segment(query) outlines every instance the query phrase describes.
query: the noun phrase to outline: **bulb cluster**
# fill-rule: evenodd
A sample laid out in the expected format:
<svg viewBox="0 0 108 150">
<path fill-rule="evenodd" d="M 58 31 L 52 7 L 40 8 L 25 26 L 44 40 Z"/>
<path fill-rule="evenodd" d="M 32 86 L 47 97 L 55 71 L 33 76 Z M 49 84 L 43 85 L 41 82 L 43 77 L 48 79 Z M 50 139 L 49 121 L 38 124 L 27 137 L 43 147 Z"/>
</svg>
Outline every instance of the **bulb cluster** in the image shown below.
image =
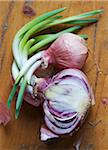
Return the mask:
<svg viewBox="0 0 108 150">
<path fill-rule="evenodd" d="M 44 14 L 36 18 L 30 22 L 25 25 L 17 32 L 13 41 L 13 46 L 12 46 L 14 58 L 12 66 L 12 76 L 15 82 L 12 89 L 8 99 L 8 108 L 10 108 L 11 103 L 16 92 L 18 93 L 16 104 L 16 108 L 15 115 L 16 119 L 18 118 L 22 104 L 23 104 L 23 99 L 29 103 L 35 106 L 43 105 L 43 109 L 45 114 L 45 125 L 41 129 L 41 139 L 46 140 L 54 137 L 58 137 L 63 134 L 69 134 L 74 131 L 78 129 L 82 124 L 85 118 L 90 106 L 93 101 L 93 94 L 89 84 L 86 77 L 82 71 L 77 70 L 82 68 L 87 58 L 88 54 L 88 49 L 86 45 L 85 39 L 87 39 L 87 35 L 77 35 L 69 32 L 74 32 L 79 29 L 90 23 L 94 23 L 98 20 L 95 18 L 86 18 L 97 14 L 101 14 L 104 10 L 96 10 L 88 12 L 82 14 L 61 19 L 62 16 L 54 16 L 65 10 L 65 8 L 61 8 Z M 73 26 L 61 31 L 54 34 L 53 33 L 34 36 L 32 35 L 37 34 L 41 31 L 58 24 L 63 24 L 67 23 Z M 36 76 L 35 71 L 39 68 L 46 70 L 50 64 L 51 68 L 55 68 L 56 72 L 61 71 L 55 75 L 52 72 L 51 77 L 40 78 Z M 52 42 L 53 42 L 48 49 L 38 52 L 42 48 L 47 45 Z"/>
</svg>

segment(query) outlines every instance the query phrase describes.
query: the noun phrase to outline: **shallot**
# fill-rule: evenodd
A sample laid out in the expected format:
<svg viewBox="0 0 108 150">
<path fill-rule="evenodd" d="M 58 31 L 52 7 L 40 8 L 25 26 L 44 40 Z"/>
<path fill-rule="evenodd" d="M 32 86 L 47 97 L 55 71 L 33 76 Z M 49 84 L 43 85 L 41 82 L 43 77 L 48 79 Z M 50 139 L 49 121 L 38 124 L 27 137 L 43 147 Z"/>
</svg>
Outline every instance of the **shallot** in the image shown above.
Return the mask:
<svg viewBox="0 0 108 150">
<path fill-rule="evenodd" d="M 27 60 L 19 73 L 18 77 L 17 78 L 16 83 L 18 83 L 19 79 L 26 73 L 31 66 L 32 65 L 34 66 L 32 70 L 32 73 L 39 67 L 38 62 L 42 61 L 41 62 L 41 64 L 46 67 L 49 65 L 47 64 L 53 64 L 57 67 L 55 68 L 63 69 L 70 68 L 74 68 L 81 69 L 85 62 L 88 54 L 88 49 L 87 47 L 84 39 L 77 35 L 72 33 L 66 33 L 62 35 L 57 39 L 52 44 L 47 50 L 43 51 L 40 52 L 31 57 L 29 60 Z M 31 76 L 29 72 L 28 75 L 28 83 L 30 83 Z"/>
<path fill-rule="evenodd" d="M 66 69 L 62 71 L 61 71 L 51 78 L 45 79 L 39 79 L 39 80 L 38 84 L 34 87 L 35 89 L 35 93 L 41 94 L 41 96 L 44 100 L 43 105 L 43 109 L 45 114 L 44 121 L 45 119 L 45 124 L 49 131 L 56 135 L 54 135 L 54 137 L 58 137 L 58 136 L 66 134 L 70 134 L 79 129 L 80 125 L 81 126 L 85 119 L 88 113 L 91 104 L 94 104 L 94 98 L 92 90 L 84 73 L 79 70 L 75 69 Z M 42 127 L 41 132 L 41 139 L 43 139 L 44 141 L 45 134 L 48 135 Z"/>
</svg>

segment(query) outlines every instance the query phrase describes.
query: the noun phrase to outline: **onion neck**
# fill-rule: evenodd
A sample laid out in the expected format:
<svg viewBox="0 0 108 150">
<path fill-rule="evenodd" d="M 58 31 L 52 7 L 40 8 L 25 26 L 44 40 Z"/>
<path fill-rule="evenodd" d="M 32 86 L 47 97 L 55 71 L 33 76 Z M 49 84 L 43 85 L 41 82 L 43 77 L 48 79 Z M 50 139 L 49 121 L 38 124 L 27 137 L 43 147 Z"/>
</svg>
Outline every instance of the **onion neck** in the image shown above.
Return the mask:
<svg viewBox="0 0 108 150">
<path fill-rule="evenodd" d="M 55 64 L 55 60 L 54 56 L 51 52 L 51 47 L 49 47 L 45 52 L 44 50 L 43 57 L 44 58 L 42 58 L 44 62 L 45 66 L 46 69 L 48 66 L 48 65 L 53 64 Z"/>
</svg>

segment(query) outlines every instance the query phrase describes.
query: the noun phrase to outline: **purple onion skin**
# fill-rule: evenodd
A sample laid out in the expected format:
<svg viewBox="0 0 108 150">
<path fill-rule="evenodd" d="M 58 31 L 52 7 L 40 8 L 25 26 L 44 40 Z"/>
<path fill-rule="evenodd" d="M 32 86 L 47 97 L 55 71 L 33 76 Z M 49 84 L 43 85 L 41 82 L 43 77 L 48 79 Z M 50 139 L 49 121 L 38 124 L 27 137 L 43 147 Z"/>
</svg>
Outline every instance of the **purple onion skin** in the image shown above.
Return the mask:
<svg viewBox="0 0 108 150">
<path fill-rule="evenodd" d="M 51 78 L 45 79 L 41 79 L 36 88 L 37 92 L 42 95 L 44 100 L 43 107 L 45 115 L 45 124 L 49 131 L 59 136 L 66 134 L 70 135 L 71 134 L 80 128 L 80 127 L 83 123 L 88 113 L 90 107 L 94 98 L 93 93 L 89 84 L 87 78 L 85 74 L 79 70 L 75 69 L 65 69 L 57 74 Z"/>
<path fill-rule="evenodd" d="M 77 35 L 72 33 L 63 33 L 65 34 L 61 35 L 58 39 L 54 41 L 51 45 L 44 53 L 43 59 L 47 62 L 48 60 L 48 64 L 52 64 L 56 66 L 54 67 L 61 69 L 74 68 L 81 69 L 85 63 L 86 60 L 88 56 L 88 49 L 86 45 L 86 41 L 84 39 Z"/>
</svg>

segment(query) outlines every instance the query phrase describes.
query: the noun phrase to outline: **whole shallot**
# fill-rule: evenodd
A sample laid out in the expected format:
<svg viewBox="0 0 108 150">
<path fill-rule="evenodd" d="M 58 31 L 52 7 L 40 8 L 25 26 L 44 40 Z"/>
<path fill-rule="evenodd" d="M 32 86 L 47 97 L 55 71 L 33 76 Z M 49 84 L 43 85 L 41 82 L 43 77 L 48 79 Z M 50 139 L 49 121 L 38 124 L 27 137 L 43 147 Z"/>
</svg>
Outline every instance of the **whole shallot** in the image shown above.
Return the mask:
<svg viewBox="0 0 108 150">
<path fill-rule="evenodd" d="M 88 48 L 87 48 L 85 40 L 79 36 L 75 34 L 71 33 L 66 33 L 61 36 L 54 42 L 52 44 L 48 49 L 47 51 L 44 51 L 43 55 L 43 59 L 49 64 L 51 63 L 55 65 L 56 68 L 65 69 L 70 68 L 74 68 L 81 69 L 83 66 L 87 58 L 88 54 Z"/>
<path fill-rule="evenodd" d="M 44 67 L 48 67 L 49 64 L 52 64 L 56 66 L 54 67 L 61 69 L 74 68 L 81 69 L 83 66 L 87 58 L 88 54 L 88 49 L 87 47 L 84 39 L 77 35 L 72 33 L 66 33 L 62 35 L 58 38 L 58 39 L 54 41 L 50 47 L 46 50 L 38 53 L 33 56 L 28 60 L 26 62 L 23 66 L 17 78 L 16 83 L 17 84 L 22 76 L 24 76 L 24 75 L 27 71 L 29 72 L 27 76 L 28 83 L 30 83 L 30 80 L 33 73 L 41 64 Z M 30 69 L 33 71 L 29 71 L 27 70 L 32 66 L 33 69 Z"/>
</svg>

